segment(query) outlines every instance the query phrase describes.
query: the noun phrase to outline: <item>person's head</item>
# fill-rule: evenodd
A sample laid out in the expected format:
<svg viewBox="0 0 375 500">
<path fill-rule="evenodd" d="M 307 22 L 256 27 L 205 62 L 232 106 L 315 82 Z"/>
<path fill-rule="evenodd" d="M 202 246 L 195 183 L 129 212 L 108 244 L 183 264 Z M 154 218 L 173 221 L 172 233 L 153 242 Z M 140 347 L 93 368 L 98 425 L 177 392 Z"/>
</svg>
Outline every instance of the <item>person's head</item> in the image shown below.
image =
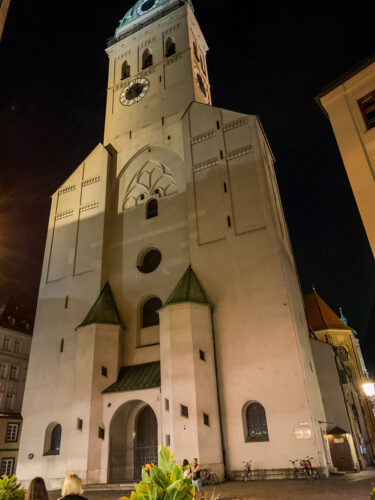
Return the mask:
<svg viewBox="0 0 375 500">
<path fill-rule="evenodd" d="M 184 459 L 183 462 L 183 467 L 185 467 L 189 465 L 189 463 L 187 459 Z"/>
<path fill-rule="evenodd" d="M 36 478 L 32 479 L 29 485 L 28 489 L 26 493 L 25 500 L 48 500 L 48 495 L 45 483 L 42 477 L 34 477 Z"/>
<path fill-rule="evenodd" d="M 199 459 L 195 458 L 193 460 L 193 464 L 195 467 L 198 463 L 198 460 Z"/>
<path fill-rule="evenodd" d="M 62 496 L 64 497 L 68 495 L 81 495 L 83 492 L 82 484 L 80 478 L 74 473 L 68 473 L 65 478 L 62 489 Z"/>
</svg>

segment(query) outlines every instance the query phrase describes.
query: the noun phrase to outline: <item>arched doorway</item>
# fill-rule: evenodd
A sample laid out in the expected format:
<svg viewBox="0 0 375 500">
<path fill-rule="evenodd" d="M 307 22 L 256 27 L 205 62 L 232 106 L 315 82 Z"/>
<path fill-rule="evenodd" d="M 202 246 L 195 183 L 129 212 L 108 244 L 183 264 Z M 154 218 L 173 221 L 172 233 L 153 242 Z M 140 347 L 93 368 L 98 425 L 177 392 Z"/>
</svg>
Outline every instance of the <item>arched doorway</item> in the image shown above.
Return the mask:
<svg viewBox="0 0 375 500">
<path fill-rule="evenodd" d="M 140 479 L 142 468 L 145 464 L 157 461 L 158 432 L 156 415 L 150 406 L 143 401 L 139 400 L 133 400 L 122 405 L 116 412 L 113 417 L 110 425 L 108 475 L 108 481 L 111 483 L 121 483 Z"/>
<path fill-rule="evenodd" d="M 134 451 L 134 479 L 139 480 L 141 476 L 142 467 L 147 463 L 157 463 L 157 450 L 158 446 L 157 429 L 157 420 L 155 414 L 150 406 L 148 405 L 142 408 L 137 416 L 136 421 Z"/>
</svg>

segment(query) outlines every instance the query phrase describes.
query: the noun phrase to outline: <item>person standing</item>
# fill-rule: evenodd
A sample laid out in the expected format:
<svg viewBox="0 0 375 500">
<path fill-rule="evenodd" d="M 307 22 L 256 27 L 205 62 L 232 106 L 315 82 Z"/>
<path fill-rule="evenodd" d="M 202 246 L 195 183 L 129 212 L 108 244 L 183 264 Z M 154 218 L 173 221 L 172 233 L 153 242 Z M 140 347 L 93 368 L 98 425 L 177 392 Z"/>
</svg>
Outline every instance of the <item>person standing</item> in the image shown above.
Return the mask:
<svg viewBox="0 0 375 500">
<path fill-rule="evenodd" d="M 202 487 L 201 472 L 201 467 L 199 463 L 197 458 L 193 458 L 192 471 L 192 483 L 194 487 L 196 494 L 196 498 L 200 498 L 201 496 L 200 492 Z M 199 492 L 198 494 L 196 493 Z"/>
<path fill-rule="evenodd" d="M 73 473 L 68 473 L 65 478 L 62 489 L 62 497 L 58 500 L 88 500 L 81 495 L 84 491 L 82 487 L 81 479 L 77 475 Z"/>
<path fill-rule="evenodd" d="M 49 500 L 48 494 L 46 488 L 43 478 L 39 477 L 36 477 L 31 480 L 25 496 L 25 500 Z"/>
</svg>

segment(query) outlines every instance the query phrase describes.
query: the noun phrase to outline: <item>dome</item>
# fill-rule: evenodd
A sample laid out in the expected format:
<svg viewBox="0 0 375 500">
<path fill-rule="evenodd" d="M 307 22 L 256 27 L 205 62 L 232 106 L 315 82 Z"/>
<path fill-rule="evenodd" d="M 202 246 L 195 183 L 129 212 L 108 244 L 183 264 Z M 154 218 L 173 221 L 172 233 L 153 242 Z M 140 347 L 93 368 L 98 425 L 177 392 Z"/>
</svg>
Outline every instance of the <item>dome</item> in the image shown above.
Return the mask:
<svg viewBox="0 0 375 500">
<path fill-rule="evenodd" d="M 145 15 L 162 6 L 166 4 L 170 4 L 171 6 L 178 7 L 185 3 L 189 3 L 192 8 L 191 0 L 138 0 L 132 8 L 128 10 L 124 17 L 121 19 L 120 24 L 116 31 L 116 37 L 118 37 L 126 28 L 129 24 L 141 18 Z"/>
</svg>

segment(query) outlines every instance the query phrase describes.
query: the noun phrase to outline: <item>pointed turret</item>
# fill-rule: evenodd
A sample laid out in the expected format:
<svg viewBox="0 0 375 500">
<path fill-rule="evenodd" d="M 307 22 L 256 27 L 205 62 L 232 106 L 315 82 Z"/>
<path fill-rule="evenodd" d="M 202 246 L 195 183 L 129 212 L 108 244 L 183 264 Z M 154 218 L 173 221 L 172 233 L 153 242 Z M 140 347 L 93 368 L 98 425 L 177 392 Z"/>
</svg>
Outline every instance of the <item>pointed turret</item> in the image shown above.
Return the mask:
<svg viewBox="0 0 375 500">
<path fill-rule="evenodd" d="M 190 264 L 188 268 L 164 304 L 163 308 L 167 306 L 172 304 L 185 303 L 193 303 L 207 305 L 212 308 L 212 305 L 206 295 L 200 283 Z"/>
<path fill-rule="evenodd" d="M 98 324 L 117 325 L 125 329 L 124 325 L 114 299 L 112 291 L 108 282 L 107 282 L 101 292 L 97 299 L 80 325 L 75 328 L 77 329 L 93 324 Z"/>
</svg>

